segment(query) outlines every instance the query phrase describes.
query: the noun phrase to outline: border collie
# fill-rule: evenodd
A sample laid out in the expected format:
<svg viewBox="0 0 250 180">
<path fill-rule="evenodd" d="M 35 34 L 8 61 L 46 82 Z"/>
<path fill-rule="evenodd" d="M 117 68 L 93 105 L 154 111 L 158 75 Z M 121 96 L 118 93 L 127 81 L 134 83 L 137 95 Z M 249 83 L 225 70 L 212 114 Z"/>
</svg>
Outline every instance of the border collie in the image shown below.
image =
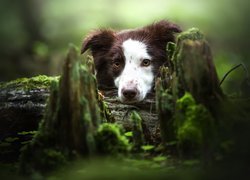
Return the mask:
<svg viewBox="0 0 250 180">
<path fill-rule="evenodd" d="M 84 53 L 88 49 L 90 49 L 94 60 L 97 80 L 99 89 L 110 87 L 114 87 L 118 88 L 118 96 L 122 103 L 133 103 L 142 101 L 153 88 L 154 84 L 154 80 L 158 73 L 159 67 L 169 61 L 167 57 L 166 46 L 168 42 L 174 42 L 175 38 L 174 33 L 178 33 L 181 32 L 180 27 L 175 24 L 163 20 L 141 28 L 120 31 L 106 30 L 96 30 L 89 34 L 84 40 L 82 46 L 81 53 Z"/>
</svg>

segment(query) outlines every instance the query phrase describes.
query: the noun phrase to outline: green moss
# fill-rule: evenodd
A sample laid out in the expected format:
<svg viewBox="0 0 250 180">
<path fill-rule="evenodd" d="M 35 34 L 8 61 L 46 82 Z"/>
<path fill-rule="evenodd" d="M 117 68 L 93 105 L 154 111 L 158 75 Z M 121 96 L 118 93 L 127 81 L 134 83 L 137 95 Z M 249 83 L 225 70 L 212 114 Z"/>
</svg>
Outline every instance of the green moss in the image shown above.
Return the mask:
<svg viewBox="0 0 250 180">
<path fill-rule="evenodd" d="M 131 131 L 129 131 L 124 134 L 126 137 L 133 137 L 133 132 Z"/>
<path fill-rule="evenodd" d="M 20 157 L 21 160 L 26 160 L 20 162 L 20 172 L 23 174 L 30 174 L 36 172 L 36 170 L 39 170 L 39 173 L 43 173 L 48 171 L 55 170 L 61 167 L 67 163 L 67 158 L 64 154 L 64 153 L 59 150 L 57 150 L 53 148 L 38 148 L 40 147 L 34 148 L 33 149 L 32 144 L 29 144 L 23 148 L 23 152 Z"/>
<path fill-rule="evenodd" d="M 167 156 L 159 155 L 155 157 L 154 156 L 153 161 L 158 162 L 162 162 L 166 161 L 168 157 Z"/>
<path fill-rule="evenodd" d="M 66 158 L 65 157 L 62 153 L 63 152 L 57 151 L 54 149 L 45 149 L 44 148 L 43 153 L 45 155 L 41 156 L 45 158 L 40 160 L 42 161 L 41 162 L 45 165 L 49 167 L 53 167 L 51 168 L 57 167 L 65 163 L 66 162 Z"/>
<path fill-rule="evenodd" d="M 156 84 L 156 107 L 160 124 L 160 131 L 162 140 L 164 144 L 170 141 L 173 141 L 175 137 L 174 138 L 174 133 L 173 122 L 172 118 L 174 111 L 174 104 L 175 100 L 171 91 L 172 87 L 172 81 L 170 78 L 171 76 L 168 68 L 163 66 L 160 70 L 160 78 L 157 79 Z"/>
<path fill-rule="evenodd" d="M 186 108 L 192 107 L 196 105 L 195 101 L 190 93 L 185 93 L 184 96 L 177 100 L 177 109 L 181 110 L 185 110 L 184 111 L 188 109 Z"/>
<path fill-rule="evenodd" d="M 167 48 L 166 49 L 168 53 L 168 59 L 171 60 L 173 55 L 176 48 L 176 44 L 172 42 L 168 42 L 167 44 Z"/>
<path fill-rule="evenodd" d="M 120 126 L 119 126 L 116 124 L 106 123 L 104 123 L 100 125 L 97 131 L 96 137 L 96 141 L 98 149 L 98 151 L 102 154 L 106 154 L 115 155 L 121 153 L 125 153 L 129 151 L 131 147 L 128 140 L 125 135 L 122 134 Z"/>
<path fill-rule="evenodd" d="M 38 132 L 36 131 L 21 131 L 23 132 L 18 132 L 18 135 L 32 135 L 32 136 L 36 134 Z"/>
<path fill-rule="evenodd" d="M 162 101 L 158 103 L 162 103 L 161 105 L 163 110 L 172 112 L 174 111 L 174 107 L 172 101 L 173 103 L 173 97 L 171 93 L 167 90 L 163 92 L 162 91 L 161 97 L 162 95 L 161 100 Z"/>
<path fill-rule="evenodd" d="M 179 78 L 180 77 L 185 77 L 182 71 L 182 62 L 181 64 L 180 58 L 182 58 L 183 54 L 183 49 L 184 43 L 194 43 L 194 41 L 199 40 L 203 40 L 205 39 L 204 34 L 202 34 L 198 28 L 192 28 L 188 30 L 181 33 L 177 36 L 177 41 L 175 51 L 173 55 L 173 59 L 175 70 Z"/>
<path fill-rule="evenodd" d="M 133 126 L 133 140 L 134 144 L 133 145 L 135 150 L 140 150 L 142 145 L 144 144 L 144 136 L 142 126 L 142 119 L 139 114 L 135 111 L 132 111 L 130 118 L 132 122 Z"/>
<path fill-rule="evenodd" d="M 98 102 L 100 109 L 100 116 L 101 114 L 102 123 L 110 122 L 109 123 L 115 122 L 115 120 L 110 110 L 108 104 L 102 99 L 104 98 L 102 98 L 100 93 L 96 93 L 98 94 Z"/>
<path fill-rule="evenodd" d="M 190 29 L 181 33 L 177 36 L 177 42 L 182 41 L 187 39 L 190 40 L 200 40 L 205 38 L 204 34 L 202 34 L 198 28 L 190 28 Z"/>
<path fill-rule="evenodd" d="M 154 145 L 143 145 L 145 146 L 141 146 L 141 149 L 145 151 L 146 153 L 146 151 L 150 151 L 156 148 L 155 147 Z"/>
<path fill-rule="evenodd" d="M 4 141 L 11 143 L 18 140 L 20 138 L 16 137 L 8 137 L 4 139 L 6 140 Z"/>
<path fill-rule="evenodd" d="M 59 77 L 49 77 L 45 75 L 41 75 L 30 78 L 20 78 L 9 82 L 3 83 L 0 85 L 0 89 L 6 89 L 15 88 L 17 90 L 27 90 L 39 88 L 39 89 L 43 88 L 47 89 L 49 88 L 52 81 L 53 80 L 54 80 L 58 81 Z"/>
<path fill-rule="evenodd" d="M 183 97 L 177 100 L 176 105 L 175 123 L 176 129 L 176 135 L 180 149 L 186 151 L 194 151 L 190 154 L 195 154 L 199 151 L 205 146 L 209 146 L 213 144 L 213 142 L 215 135 L 215 131 L 214 120 L 209 111 L 201 104 L 197 104 L 191 94 L 186 92 Z"/>
<path fill-rule="evenodd" d="M 11 143 L 7 142 L 0 142 L 0 148 L 10 147 L 11 145 Z M 2 151 L 4 149 L 1 149 L 1 153 Z"/>
</svg>

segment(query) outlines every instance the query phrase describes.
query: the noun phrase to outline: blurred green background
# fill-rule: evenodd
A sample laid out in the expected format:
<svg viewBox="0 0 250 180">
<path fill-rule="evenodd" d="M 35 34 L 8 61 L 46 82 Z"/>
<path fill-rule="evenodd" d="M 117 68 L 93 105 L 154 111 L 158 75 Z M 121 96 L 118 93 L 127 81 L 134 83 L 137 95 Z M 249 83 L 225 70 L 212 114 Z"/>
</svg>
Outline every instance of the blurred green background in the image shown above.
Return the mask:
<svg viewBox="0 0 250 180">
<path fill-rule="evenodd" d="M 117 29 L 122 29 L 140 27 L 161 19 L 167 19 L 180 25 L 185 30 L 192 27 L 198 27 L 206 36 L 212 48 L 214 59 L 220 79 L 235 65 L 243 62 L 249 70 L 249 64 L 250 53 L 248 49 L 249 43 L 250 22 L 248 18 L 250 10 L 250 0 L 56 0 L 1 0 L 0 9 L 0 81 L 6 81 L 21 77 L 28 77 L 40 74 L 55 75 L 60 74 L 61 67 L 68 48 L 68 43 L 73 43 L 80 48 L 83 37 L 90 31 L 102 27 Z M 240 83 L 246 74 L 241 67 L 232 73 L 223 84 L 225 91 L 235 92 L 239 89 Z"/>
</svg>

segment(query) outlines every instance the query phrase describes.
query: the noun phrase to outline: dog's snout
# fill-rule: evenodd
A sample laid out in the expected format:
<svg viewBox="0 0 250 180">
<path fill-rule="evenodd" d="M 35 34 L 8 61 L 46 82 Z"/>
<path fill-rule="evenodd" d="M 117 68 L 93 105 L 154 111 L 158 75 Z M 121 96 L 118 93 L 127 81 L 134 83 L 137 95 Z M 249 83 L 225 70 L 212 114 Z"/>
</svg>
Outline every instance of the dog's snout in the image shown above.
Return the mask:
<svg viewBox="0 0 250 180">
<path fill-rule="evenodd" d="M 133 88 L 129 89 L 122 89 L 122 93 L 124 97 L 128 100 L 131 100 L 135 98 L 138 92 L 138 90 L 134 88 L 132 89 Z"/>
</svg>

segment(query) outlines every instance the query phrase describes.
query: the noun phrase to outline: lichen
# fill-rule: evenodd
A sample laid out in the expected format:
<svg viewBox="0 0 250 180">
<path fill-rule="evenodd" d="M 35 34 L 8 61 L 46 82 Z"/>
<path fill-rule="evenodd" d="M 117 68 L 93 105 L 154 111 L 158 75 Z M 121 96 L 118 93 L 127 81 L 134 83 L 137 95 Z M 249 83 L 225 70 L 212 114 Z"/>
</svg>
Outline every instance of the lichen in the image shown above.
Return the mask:
<svg viewBox="0 0 250 180">
<path fill-rule="evenodd" d="M 96 134 L 96 141 L 99 153 L 104 154 L 116 155 L 121 153 L 125 153 L 129 151 L 131 149 L 131 145 L 130 145 L 128 140 L 126 136 L 122 133 L 121 127 L 116 124 L 106 123 L 104 123 L 99 126 L 99 127 Z"/>
<path fill-rule="evenodd" d="M 8 82 L 0 84 L 0 89 L 4 89 L 15 88 L 15 90 L 23 90 L 38 89 L 49 89 L 51 82 L 54 80 L 58 81 L 59 80 L 59 76 L 51 77 L 44 75 L 39 75 L 31 78 L 21 78 Z"/>
</svg>

